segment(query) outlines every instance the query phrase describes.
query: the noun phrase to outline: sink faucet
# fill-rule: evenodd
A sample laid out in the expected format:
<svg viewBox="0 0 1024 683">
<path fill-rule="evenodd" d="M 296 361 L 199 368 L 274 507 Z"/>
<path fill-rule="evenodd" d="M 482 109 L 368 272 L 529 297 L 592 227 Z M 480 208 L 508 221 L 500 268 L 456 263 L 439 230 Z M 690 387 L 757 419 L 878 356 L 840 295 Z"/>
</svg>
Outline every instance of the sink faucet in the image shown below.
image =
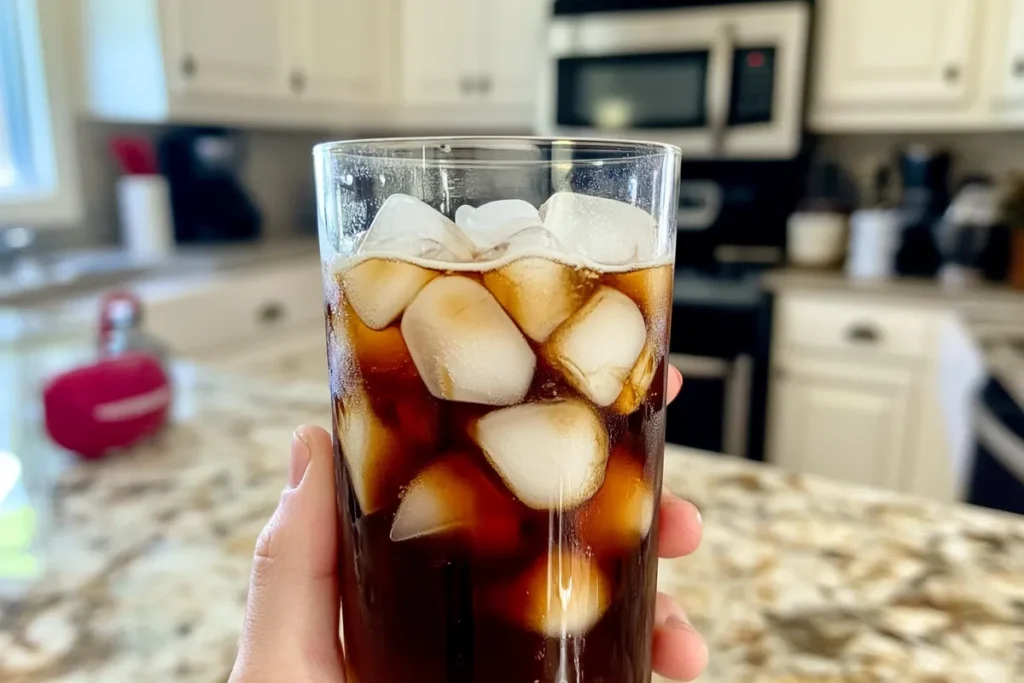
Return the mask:
<svg viewBox="0 0 1024 683">
<path fill-rule="evenodd" d="M 6 276 L 11 274 L 19 260 L 29 253 L 31 247 L 35 241 L 36 237 L 34 230 L 24 227 L 13 227 L 0 230 L 0 276 Z"/>
</svg>

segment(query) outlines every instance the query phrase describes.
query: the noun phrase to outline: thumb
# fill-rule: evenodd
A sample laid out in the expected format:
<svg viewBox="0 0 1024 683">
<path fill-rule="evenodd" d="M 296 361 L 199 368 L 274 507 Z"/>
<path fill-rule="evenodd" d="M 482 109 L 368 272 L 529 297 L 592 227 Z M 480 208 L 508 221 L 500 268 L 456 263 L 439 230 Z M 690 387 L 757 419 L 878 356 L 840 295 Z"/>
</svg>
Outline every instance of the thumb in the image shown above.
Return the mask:
<svg viewBox="0 0 1024 683">
<path fill-rule="evenodd" d="M 257 540 L 238 658 L 230 680 L 235 683 L 293 680 L 300 681 L 341 681 L 342 673 L 339 621 L 340 605 L 336 574 L 337 559 L 336 508 L 333 454 L 330 436 L 320 427 L 304 426 L 295 432 L 292 439 L 288 486 L 282 494 L 277 509 Z"/>
</svg>

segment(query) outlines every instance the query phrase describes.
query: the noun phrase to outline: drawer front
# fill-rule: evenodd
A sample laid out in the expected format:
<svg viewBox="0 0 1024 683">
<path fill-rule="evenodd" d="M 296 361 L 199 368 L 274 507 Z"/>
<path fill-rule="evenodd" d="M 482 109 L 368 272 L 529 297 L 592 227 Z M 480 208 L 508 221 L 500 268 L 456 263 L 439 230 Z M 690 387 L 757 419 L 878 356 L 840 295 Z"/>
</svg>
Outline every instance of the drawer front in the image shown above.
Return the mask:
<svg viewBox="0 0 1024 683">
<path fill-rule="evenodd" d="M 780 300 L 776 312 L 777 338 L 783 347 L 864 352 L 925 358 L 930 354 L 930 332 L 933 326 L 931 315 L 906 307 L 856 303 L 795 297 L 785 297 Z"/>
<path fill-rule="evenodd" d="M 322 325 L 323 303 L 321 275 L 316 262 L 304 266 L 245 273 L 220 280 L 167 300 L 147 302 L 147 328 L 179 355 L 195 355 L 232 345 L 244 346 L 257 342 L 269 335 L 298 326 L 308 327 L 311 323 Z"/>
</svg>

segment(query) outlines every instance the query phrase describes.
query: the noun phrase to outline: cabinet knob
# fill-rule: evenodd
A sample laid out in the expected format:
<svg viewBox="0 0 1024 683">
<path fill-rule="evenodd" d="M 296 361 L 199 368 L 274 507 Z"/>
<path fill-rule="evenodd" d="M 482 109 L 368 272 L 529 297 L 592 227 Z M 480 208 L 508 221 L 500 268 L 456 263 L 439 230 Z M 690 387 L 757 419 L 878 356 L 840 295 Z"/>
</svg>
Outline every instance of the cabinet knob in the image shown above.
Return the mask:
<svg viewBox="0 0 1024 683">
<path fill-rule="evenodd" d="M 306 84 L 306 77 L 301 71 L 293 71 L 290 77 L 290 88 L 294 93 L 298 94 L 304 91 Z"/>
<path fill-rule="evenodd" d="M 881 334 L 879 330 L 870 324 L 864 323 L 858 323 L 853 325 L 847 330 L 846 335 L 847 339 L 852 342 L 862 344 L 877 344 L 881 339 Z"/>
<path fill-rule="evenodd" d="M 1024 55 L 1015 59 L 1012 66 L 1012 72 L 1015 78 L 1024 78 Z"/>
<path fill-rule="evenodd" d="M 478 87 L 478 91 L 482 94 L 487 94 L 491 92 L 493 85 L 492 79 L 489 75 L 484 75 L 479 78 Z"/>
<path fill-rule="evenodd" d="M 185 55 L 181 60 L 180 68 L 182 75 L 188 78 L 194 77 L 197 71 L 197 63 L 195 59 L 192 55 Z"/>
<path fill-rule="evenodd" d="M 285 308 L 280 302 L 267 302 L 258 309 L 256 314 L 258 322 L 264 325 L 271 325 L 276 323 L 284 317 L 285 313 Z"/>
<path fill-rule="evenodd" d="M 959 65 L 947 65 L 943 75 L 947 83 L 954 83 L 958 81 L 961 73 Z"/>
</svg>

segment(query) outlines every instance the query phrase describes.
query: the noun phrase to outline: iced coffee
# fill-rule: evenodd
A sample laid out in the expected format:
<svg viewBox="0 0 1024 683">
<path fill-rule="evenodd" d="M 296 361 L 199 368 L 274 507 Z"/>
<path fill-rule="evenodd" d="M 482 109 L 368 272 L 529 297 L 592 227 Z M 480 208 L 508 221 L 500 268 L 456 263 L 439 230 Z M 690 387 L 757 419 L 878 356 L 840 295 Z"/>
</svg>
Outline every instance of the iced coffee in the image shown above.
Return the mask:
<svg viewBox="0 0 1024 683">
<path fill-rule="evenodd" d="M 649 680 L 656 569 L 657 502 L 663 453 L 665 369 L 673 275 L 663 228 L 649 209 L 580 191 L 558 191 L 539 206 L 516 198 L 447 207 L 447 213 L 407 193 L 389 194 L 348 251 L 324 262 L 341 542 L 339 553 L 345 648 L 350 678 L 359 683 L 563 683 L 637 683 Z"/>
</svg>

